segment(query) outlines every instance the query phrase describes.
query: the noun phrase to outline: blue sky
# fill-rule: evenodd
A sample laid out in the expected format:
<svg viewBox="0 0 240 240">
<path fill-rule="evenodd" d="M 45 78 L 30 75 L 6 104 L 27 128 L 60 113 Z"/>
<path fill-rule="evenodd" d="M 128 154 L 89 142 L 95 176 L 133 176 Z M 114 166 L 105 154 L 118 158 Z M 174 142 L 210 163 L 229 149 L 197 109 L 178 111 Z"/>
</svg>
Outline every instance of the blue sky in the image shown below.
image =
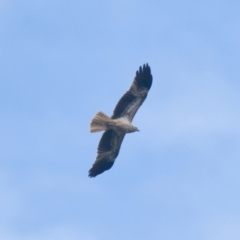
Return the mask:
<svg viewBox="0 0 240 240">
<path fill-rule="evenodd" d="M 142 1 L 136 0 L 106 1 L 57 1 L 53 0 L 29 1 L 0 0 L 0 110 L 0 239 L 9 240 L 68 240 L 121 240 L 144 239 L 191 240 L 236 240 L 240 239 L 240 100 L 239 62 L 240 50 L 240 2 L 228 0 L 212 1 L 201 0 L 193 1 Z M 129 87 L 139 66 L 148 62 L 151 67 L 153 76 L 153 84 L 148 96 L 132 123 L 140 129 L 139 133 L 130 134 L 125 138 L 119 155 L 112 169 L 93 179 L 88 178 L 88 171 L 96 156 L 96 150 L 101 134 L 89 134 L 89 123 L 94 114 L 100 110 L 111 115 L 117 101 Z"/>
</svg>

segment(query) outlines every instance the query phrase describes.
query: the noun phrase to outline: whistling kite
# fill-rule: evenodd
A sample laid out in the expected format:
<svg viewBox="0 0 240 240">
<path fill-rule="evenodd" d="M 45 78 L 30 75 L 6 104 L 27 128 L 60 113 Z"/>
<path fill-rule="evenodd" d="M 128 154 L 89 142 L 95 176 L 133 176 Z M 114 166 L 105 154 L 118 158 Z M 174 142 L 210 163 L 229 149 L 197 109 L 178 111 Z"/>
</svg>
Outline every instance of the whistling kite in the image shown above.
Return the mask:
<svg viewBox="0 0 240 240">
<path fill-rule="evenodd" d="M 146 64 L 139 68 L 139 71 L 137 71 L 133 82 L 130 88 L 122 97 L 117 104 L 114 110 L 112 117 L 110 118 L 103 113 L 99 112 L 95 115 L 90 124 L 90 132 L 106 131 L 103 134 L 98 146 L 97 157 L 92 167 L 89 171 L 89 177 L 94 177 L 109 169 L 113 166 L 114 162 L 118 155 L 120 148 L 121 144 L 126 133 L 130 133 L 132 132 L 139 131 L 137 127 L 133 126 L 131 123 L 135 114 L 139 108 L 146 98 L 149 90 L 152 84 L 152 78 L 151 71 L 150 67 Z"/>
</svg>

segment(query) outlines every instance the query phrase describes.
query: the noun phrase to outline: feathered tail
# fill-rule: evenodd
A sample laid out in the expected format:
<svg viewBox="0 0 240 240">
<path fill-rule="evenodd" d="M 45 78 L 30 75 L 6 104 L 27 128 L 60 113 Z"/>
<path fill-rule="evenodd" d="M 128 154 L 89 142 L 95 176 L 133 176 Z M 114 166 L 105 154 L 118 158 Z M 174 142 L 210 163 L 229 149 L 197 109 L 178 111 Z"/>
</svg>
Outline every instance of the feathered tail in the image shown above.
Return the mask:
<svg viewBox="0 0 240 240">
<path fill-rule="evenodd" d="M 104 131 L 110 128 L 109 127 L 109 126 L 114 123 L 113 119 L 110 118 L 102 112 L 98 112 L 93 118 L 90 124 L 90 132 L 93 132 Z"/>
</svg>

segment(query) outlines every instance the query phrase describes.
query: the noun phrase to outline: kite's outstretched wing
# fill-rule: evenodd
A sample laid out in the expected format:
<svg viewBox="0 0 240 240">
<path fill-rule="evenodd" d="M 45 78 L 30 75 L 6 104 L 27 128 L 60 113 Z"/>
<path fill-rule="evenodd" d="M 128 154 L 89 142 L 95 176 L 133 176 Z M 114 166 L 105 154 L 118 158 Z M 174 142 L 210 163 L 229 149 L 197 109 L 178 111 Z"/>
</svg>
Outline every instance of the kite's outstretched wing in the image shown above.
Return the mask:
<svg viewBox="0 0 240 240">
<path fill-rule="evenodd" d="M 151 88 L 152 82 L 152 78 L 151 71 L 150 67 L 146 64 L 139 68 L 139 71 L 136 72 L 136 75 L 132 84 L 130 88 L 121 98 L 117 104 L 114 110 L 112 117 L 114 119 L 124 117 L 128 118 L 130 122 L 131 122 L 135 114 L 146 98 L 149 90 Z"/>
<path fill-rule="evenodd" d="M 99 143 L 98 148 L 98 154 L 96 159 L 92 167 L 89 171 L 89 177 L 94 177 L 100 174 L 106 170 L 109 170 L 113 165 L 115 160 L 118 155 L 125 133 L 118 133 L 112 130 L 108 130 L 103 133 L 103 134 Z"/>
</svg>

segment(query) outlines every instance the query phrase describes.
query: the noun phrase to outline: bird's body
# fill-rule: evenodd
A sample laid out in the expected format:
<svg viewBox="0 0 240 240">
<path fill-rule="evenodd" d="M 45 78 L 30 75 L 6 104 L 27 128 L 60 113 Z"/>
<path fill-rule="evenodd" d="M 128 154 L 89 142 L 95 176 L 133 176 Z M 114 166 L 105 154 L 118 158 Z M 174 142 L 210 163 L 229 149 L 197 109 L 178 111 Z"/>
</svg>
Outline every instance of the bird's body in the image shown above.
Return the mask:
<svg viewBox="0 0 240 240">
<path fill-rule="evenodd" d="M 132 125 L 128 118 L 124 117 L 119 118 L 115 119 L 109 118 L 108 116 L 101 112 L 98 112 L 94 117 L 91 122 L 90 125 L 90 132 L 95 132 L 109 130 L 114 130 L 115 132 L 124 133 L 130 133 L 136 131 L 138 131 L 138 129 Z"/>
<path fill-rule="evenodd" d="M 139 130 L 131 124 L 132 120 L 138 109 L 146 98 L 152 83 L 152 77 L 150 67 L 146 64 L 139 68 L 139 71 L 137 71 L 133 82 L 130 88 L 122 97 L 119 101 L 114 110 L 113 116 L 111 118 L 101 112 L 99 112 L 95 115 L 90 124 L 90 132 L 106 131 L 103 134 L 98 146 L 98 154 L 96 159 L 92 167 L 89 171 L 89 177 L 94 177 L 111 168 L 115 160 L 118 155 L 120 148 L 122 142 L 126 133 L 131 133 Z"/>
</svg>

